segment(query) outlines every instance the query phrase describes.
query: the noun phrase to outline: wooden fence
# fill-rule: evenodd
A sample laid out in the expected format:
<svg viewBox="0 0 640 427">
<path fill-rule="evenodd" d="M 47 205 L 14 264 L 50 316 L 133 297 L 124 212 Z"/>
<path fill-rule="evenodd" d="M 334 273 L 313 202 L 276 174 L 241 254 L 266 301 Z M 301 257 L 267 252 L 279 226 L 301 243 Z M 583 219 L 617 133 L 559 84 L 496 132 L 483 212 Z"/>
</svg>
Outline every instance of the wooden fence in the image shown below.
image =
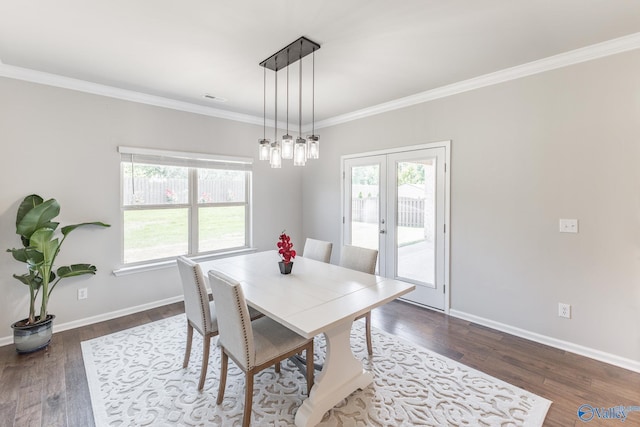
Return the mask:
<svg viewBox="0 0 640 427">
<path fill-rule="evenodd" d="M 123 196 L 125 205 L 158 205 L 170 203 L 189 203 L 189 188 L 187 179 L 171 179 L 157 180 L 140 177 L 133 180 L 129 179 L 123 180 Z M 198 202 L 205 203 L 236 202 L 246 201 L 244 180 L 234 179 L 200 180 L 198 185 L 199 191 Z"/>
</svg>

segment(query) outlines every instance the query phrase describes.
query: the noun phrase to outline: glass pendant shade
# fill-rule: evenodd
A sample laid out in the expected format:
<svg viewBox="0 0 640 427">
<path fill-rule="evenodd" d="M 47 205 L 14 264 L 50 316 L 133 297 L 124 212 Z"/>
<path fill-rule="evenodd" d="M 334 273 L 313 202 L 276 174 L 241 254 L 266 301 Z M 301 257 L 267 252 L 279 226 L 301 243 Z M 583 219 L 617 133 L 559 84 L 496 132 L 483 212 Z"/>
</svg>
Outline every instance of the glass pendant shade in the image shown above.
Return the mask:
<svg viewBox="0 0 640 427">
<path fill-rule="evenodd" d="M 283 136 L 282 141 L 282 158 L 285 159 L 293 159 L 294 153 L 294 143 L 293 138 L 292 136 L 287 134 Z"/>
<path fill-rule="evenodd" d="M 270 162 L 271 168 L 281 168 L 282 164 L 281 159 L 282 159 L 281 154 L 281 149 L 280 144 L 279 142 L 275 142 L 271 144 L 270 158 Z"/>
<path fill-rule="evenodd" d="M 271 146 L 269 139 L 260 139 L 259 142 L 259 160 L 270 160 L 270 156 Z"/>
<path fill-rule="evenodd" d="M 306 162 L 306 140 L 302 138 L 297 138 L 294 149 L 294 166 L 304 166 Z"/>
<path fill-rule="evenodd" d="M 307 137 L 308 145 L 308 151 L 307 155 L 309 159 L 318 159 L 319 157 L 319 136 L 317 135 L 311 135 Z"/>
</svg>

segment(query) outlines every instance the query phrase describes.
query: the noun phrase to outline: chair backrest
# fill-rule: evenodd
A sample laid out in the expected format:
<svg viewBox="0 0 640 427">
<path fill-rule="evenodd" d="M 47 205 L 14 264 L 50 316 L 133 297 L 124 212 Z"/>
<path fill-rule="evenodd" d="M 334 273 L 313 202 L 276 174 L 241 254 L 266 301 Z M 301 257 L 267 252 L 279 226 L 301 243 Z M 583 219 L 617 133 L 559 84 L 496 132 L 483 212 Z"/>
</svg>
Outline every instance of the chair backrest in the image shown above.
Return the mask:
<svg viewBox="0 0 640 427">
<path fill-rule="evenodd" d="M 180 274 L 184 295 L 185 312 L 188 319 L 193 326 L 203 335 L 211 332 L 212 326 L 208 292 L 205 283 L 205 278 L 199 265 L 193 261 L 181 255 L 177 260 L 178 269 Z"/>
<path fill-rule="evenodd" d="M 342 247 L 340 258 L 339 265 L 347 268 L 356 270 L 371 274 L 375 273 L 378 252 L 377 250 L 354 246 L 346 245 Z"/>
<path fill-rule="evenodd" d="M 327 263 L 329 263 L 331 257 L 332 247 L 333 243 L 309 238 L 308 238 L 307 238 L 304 246 L 303 253 L 303 257 L 312 259 Z"/>
<path fill-rule="evenodd" d="M 251 369 L 254 365 L 256 360 L 253 332 L 249 312 L 241 285 L 235 280 L 216 270 L 210 270 L 208 276 L 212 291 L 215 296 L 219 333 L 219 342 L 233 358 L 239 364 L 243 367 L 245 371 Z"/>
</svg>

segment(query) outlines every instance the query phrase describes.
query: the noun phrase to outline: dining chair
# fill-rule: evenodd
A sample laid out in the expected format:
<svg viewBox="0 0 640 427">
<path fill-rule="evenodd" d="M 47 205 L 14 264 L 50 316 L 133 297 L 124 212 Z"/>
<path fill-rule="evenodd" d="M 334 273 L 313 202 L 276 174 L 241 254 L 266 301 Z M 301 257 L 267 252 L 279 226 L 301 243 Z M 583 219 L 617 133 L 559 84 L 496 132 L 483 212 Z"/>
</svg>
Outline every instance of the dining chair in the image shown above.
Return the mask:
<svg viewBox="0 0 640 427">
<path fill-rule="evenodd" d="M 303 257 L 312 259 L 326 263 L 330 262 L 331 255 L 333 243 L 309 238 L 307 238 L 303 250 Z"/>
<path fill-rule="evenodd" d="M 339 263 L 340 266 L 347 268 L 364 272 L 370 274 L 375 274 L 376 263 L 377 263 L 378 250 L 348 245 L 342 247 Z M 357 317 L 356 320 L 363 318 L 365 318 L 366 336 L 367 349 L 369 356 L 373 354 L 371 338 L 371 311 Z"/>
<path fill-rule="evenodd" d="M 245 374 L 245 393 L 243 426 L 249 426 L 252 408 L 254 375 L 271 365 L 276 364 L 276 372 L 279 371 L 280 362 L 305 350 L 307 395 L 310 393 L 314 379 L 313 356 L 313 338 L 308 339 L 301 336 L 270 318 L 265 316 L 252 322 L 250 321 L 248 308 L 241 285 L 234 279 L 218 271 L 212 270 L 207 274 L 218 305 L 219 344 L 221 348 L 221 369 L 217 405 L 223 402 L 227 374 L 228 358 L 230 357 Z"/>
<path fill-rule="evenodd" d="M 203 336 L 203 355 L 198 390 L 202 390 L 205 382 L 209 360 L 210 342 L 211 338 L 218 335 L 218 323 L 214 301 L 210 301 L 208 292 L 205 283 L 205 278 L 199 264 L 181 255 L 177 260 L 178 269 L 180 274 L 184 295 L 185 312 L 187 319 L 187 339 L 183 367 L 187 368 L 190 358 L 193 334 L 194 328 Z M 249 318 L 254 319 L 264 316 L 259 311 L 251 309 Z"/>
</svg>

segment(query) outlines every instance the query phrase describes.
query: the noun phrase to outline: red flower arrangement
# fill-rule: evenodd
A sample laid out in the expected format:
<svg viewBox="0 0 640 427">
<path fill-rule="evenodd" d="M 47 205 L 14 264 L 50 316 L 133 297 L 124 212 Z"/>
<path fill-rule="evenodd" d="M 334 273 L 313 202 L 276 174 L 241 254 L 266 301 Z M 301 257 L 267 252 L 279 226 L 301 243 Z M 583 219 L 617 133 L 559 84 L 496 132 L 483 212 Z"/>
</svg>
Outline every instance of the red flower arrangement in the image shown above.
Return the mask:
<svg viewBox="0 0 640 427">
<path fill-rule="evenodd" d="M 283 231 L 279 237 L 279 241 L 277 242 L 277 246 L 279 249 L 278 253 L 279 253 L 284 263 L 287 264 L 291 262 L 291 259 L 295 258 L 296 254 L 296 251 L 292 249 L 293 245 L 290 240 L 290 237 Z"/>
</svg>

